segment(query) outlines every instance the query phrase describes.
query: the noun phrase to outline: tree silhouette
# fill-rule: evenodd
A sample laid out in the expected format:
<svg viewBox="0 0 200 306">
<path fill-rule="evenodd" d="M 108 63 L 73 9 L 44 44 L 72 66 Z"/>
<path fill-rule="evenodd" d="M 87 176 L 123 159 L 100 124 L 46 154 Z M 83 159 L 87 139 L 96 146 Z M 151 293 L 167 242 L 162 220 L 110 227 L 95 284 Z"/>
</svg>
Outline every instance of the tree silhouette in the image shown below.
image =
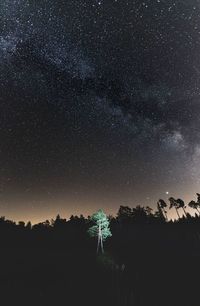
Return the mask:
<svg viewBox="0 0 200 306">
<path fill-rule="evenodd" d="M 170 197 L 169 200 L 170 204 L 169 209 L 173 208 L 174 207 L 176 211 L 178 218 L 179 220 L 180 216 L 178 211 L 179 205 L 176 200 L 172 197 Z"/>
<path fill-rule="evenodd" d="M 199 207 L 199 203 L 194 201 L 195 200 L 193 200 L 189 202 L 188 205 L 190 207 L 197 210 L 197 211 L 200 215 L 200 212 L 198 208 Z"/>
<path fill-rule="evenodd" d="M 167 213 L 165 209 L 167 206 L 166 202 L 162 199 L 158 199 L 160 200 L 157 202 L 158 211 L 160 209 L 164 216 L 166 220 L 168 220 L 167 215 Z"/>
<path fill-rule="evenodd" d="M 57 218 L 51 222 L 53 227 L 58 230 L 61 230 L 66 227 L 66 219 L 62 219 L 59 214 L 55 217 Z"/>
<path fill-rule="evenodd" d="M 176 200 L 176 201 L 178 204 L 178 209 L 181 208 L 182 208 L 185 215 L 186 217 L 187 215 L 187 214 L 185 210 L 185 204 L 183 200 L 179 198 L 179 199 Z"/>
<path fill-rule="evenodd" d="M 200 211 L 198 209 L 200 206 L 200 194 L 198 193 L 196 193 L 197 197 L 197 201 L 196 204 L 197 202 L 196 208 L 197 206 L 197 210 L 200 214 Z"/>
<path fill-rule="evenodd" d="M 130 224 L 132 219 L 132 209 L 128 206 L 123 206 L 121 205 L 118 211 L 117 216 L 118 219 L 121 225 Z"/>
<path fill-rule="evenodd" d="M 32 226 L 30 221 L 28 221 L 26 225 L 26 228 L 29 230 L 31 230 Z"/>
<path fill-rule="evenodd" d="M 25 222 L 24 221 L 20 221 L 19 220 L 18 225 L 20 228 L 24 228 L 25 226 Z"/>
<path fill-rule="evenodd" d="M 200 206 L 200 194 L 198 193 L 196 193 L 197 197 L 197 202 Z"/>
<path fill-rule="evenodd" d="M 147 206 L 148 207 L 142 207 L 139 205 L 136 206 L 136 207 L 132 209 L 132 213 L 134 222 L 144 224 L 144 223 L 148 223 L 149 220 L 152 215 L 152 210 L 151 208 Z"/>
<path fill-rule="evenodd" d="M 109 226 L 109 221 L 105 213 L 101 209 L 99 210 L 91 216 L 91 220 L 96 224 L 94 225 L 88 229 L 88 232 L 91 237 L 98 237 L 97 250 L 97 254 L 99 250 L 99 246 L 101 246 L 101 250 L 103 254 L 104 252 L 103 243 L 107 238 L 112 236 Z"/>
</svg>

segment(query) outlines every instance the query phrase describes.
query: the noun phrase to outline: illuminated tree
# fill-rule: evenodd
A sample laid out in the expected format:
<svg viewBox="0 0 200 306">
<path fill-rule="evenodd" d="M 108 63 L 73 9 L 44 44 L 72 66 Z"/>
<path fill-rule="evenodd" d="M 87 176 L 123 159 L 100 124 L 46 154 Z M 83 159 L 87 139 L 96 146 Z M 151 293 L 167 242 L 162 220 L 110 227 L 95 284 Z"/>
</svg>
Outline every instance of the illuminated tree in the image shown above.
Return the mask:
<svg viewBox="0 0 200 306">
<path fill-rule="evenodd" d="M 104 252 L 103 243 L 107 238 L 112 236 L 109 226 L 109 221 L 105 213 L 101 209 L 92 215 L 90 219 L 96 224 L 89 228 L 88 232 L 91 237 L 96 237 L 98 238 L 97 247 L 97 253 L 99 252 L 99 248 L 101 245 L 101 250 L 103 254 Z"/>
</svg>

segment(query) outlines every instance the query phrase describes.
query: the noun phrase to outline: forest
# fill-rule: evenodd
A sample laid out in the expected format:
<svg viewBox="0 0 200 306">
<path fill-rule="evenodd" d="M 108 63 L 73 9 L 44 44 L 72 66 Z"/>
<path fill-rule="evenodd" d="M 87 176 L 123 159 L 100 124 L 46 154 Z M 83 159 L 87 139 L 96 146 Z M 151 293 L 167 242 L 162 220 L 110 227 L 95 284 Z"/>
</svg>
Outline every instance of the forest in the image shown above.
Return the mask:
<svg viewBox="0 0 200 306">
<path fill-rule="evenodd" d="M 88 234 L 93 222 L 92 216 L 72 216 L 67 220 L 59 216 L 54 219 L 35 224 L 20 222 L 16 223 L 3 217 L 0 218 L 1 271 L 0 278 L 1 305 L 96 305 L 137 306 L 150 305 L 155 306 L 159 305 L 168 306 L 183 305 L 199 306 L 198 295 L 199 283 L 198 279 L 200 268 L 199 260 L 200 256 L 200 194 L 197 194 L 197 200 L 191 202 L 186 205 L 182 199 L 169 198 L 169 204 L 160 198 L 155 211 L 149 207 L 137 206 L 132 208 L 121 205 L 115 217 L 111 216 L 107 217 L 111 234 L 104 242 L 104 252 L 96 251 L 97 237 L 92 237 Z M 170 209 L 174 210 L 177 216 L 176 220 L 169 220 L 168 213 Z M 188 207 L 194 210 L 193 214 L 188 213 Z"/>
</svg>

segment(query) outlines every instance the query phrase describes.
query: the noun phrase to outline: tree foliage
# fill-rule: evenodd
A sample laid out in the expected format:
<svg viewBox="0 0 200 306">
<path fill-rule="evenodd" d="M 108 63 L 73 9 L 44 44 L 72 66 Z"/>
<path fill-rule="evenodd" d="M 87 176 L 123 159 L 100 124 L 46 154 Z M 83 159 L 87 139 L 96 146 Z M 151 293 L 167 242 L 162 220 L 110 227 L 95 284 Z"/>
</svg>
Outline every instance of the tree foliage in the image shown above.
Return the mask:
<svg viewBox="0 0 200 306">
<path fill-rule="evenodd" d="M 102 239 L 104 242 L 107 238 L 112 236 L 109 226 L 109 221 L 105 213 L 101 209 L 92 215 L 90 219 L 96 224 L 94 225 L 88 229 L 88 232 L 91 237 L 98 237 L 99 233 L 99 227 L 101 230 Z"/>
</svg>

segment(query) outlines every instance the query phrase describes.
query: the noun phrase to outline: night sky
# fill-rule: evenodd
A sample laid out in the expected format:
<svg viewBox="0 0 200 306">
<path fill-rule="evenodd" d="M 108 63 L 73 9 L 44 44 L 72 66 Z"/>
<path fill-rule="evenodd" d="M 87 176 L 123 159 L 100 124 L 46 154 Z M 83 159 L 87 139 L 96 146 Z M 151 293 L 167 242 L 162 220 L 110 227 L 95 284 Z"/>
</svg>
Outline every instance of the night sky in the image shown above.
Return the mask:
<svg viewBox="0 0 200 306">
<path fill-rule="evenodd" d="M 83 214 L 87 216 L 101 207 L 109 214 L 115 214 L 120 205 L 136 206 L 137 204 L 154 207 L 159 198 L 166 200 L 171 196 L 183 198 L 187 203 L 195 197 L 195 193 L 200 191 L 200 45 L 200 0 L 98 0 L 0 0 L 0 214 L 15 220 L 31 220 L 33 223 L 54 217 L 58 213 L 67 218 L 72 214 Z"/>
</svg>

